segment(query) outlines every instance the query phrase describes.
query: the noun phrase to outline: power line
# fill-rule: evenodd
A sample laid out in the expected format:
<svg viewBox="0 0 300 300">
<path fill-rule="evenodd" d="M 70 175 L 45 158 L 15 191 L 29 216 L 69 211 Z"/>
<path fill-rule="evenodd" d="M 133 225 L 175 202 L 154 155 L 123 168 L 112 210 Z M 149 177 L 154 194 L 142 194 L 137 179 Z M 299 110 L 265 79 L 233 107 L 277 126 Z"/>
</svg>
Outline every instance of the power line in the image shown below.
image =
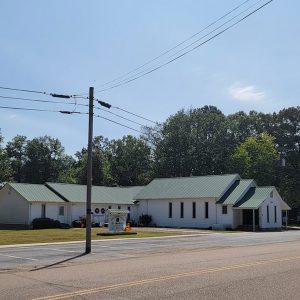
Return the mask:
<svg viewBox="0 0 300 300">
<path fill-rule="evenodd" d="M 144 133 L 142 131 L 135 129 L 131 127 L 115 121 L 105 117 L 95 114 L 94 113 L 94 117 L 96 117 L 104 119 L 108 121 L 116 124 L 121 126 L 132 130 L 142 134 L 144 135 Z"/>
<path fill-rule="evenodd" d="M 72 95 L 62 94 L 54 93 L 50 93 L 43 91 L 39 91 L 27 89 L 23 89 L 17 88 L 6 87 L 0 86 L 0 89 L 8 90 L 13 91 L 25 92 L 30 93 L 34 93 L 46 95 L 58 98 L 67 98 L 65 99 L 71 98 L 75 98 L 88 99 L 88 97 L 83 97 L 80 95 Z"/>
<path fill-rule="evenodd" d="M 102 106 L 109 108 L 114 108 L 122 111 L 132 115 L 136 117 L 140 118 L 152 123 L 157 124 L 159 123 L 154 121 L 153 121 L 140 115 L 133 113 L 129 111 L 116 106 L 114 106 L 109 103 L 107 103 L 103 101 L 101 101 L 97 99 L 94 100 L 97 102 Z M 144 126 L 138 123 L 136 123 L 142 126 Z M 105 111 L 109 112 L 110 111 L 104 110 Z M 115 115 L 119 116 L 120 115 L 115 114 Z"/>
<path fill-rule="evenodd" d="M 33 93 L 42 94 L 49 95 L 51 94 L 41 91 L 32 90 L 26 89 L 21 89 L 17 88 L 5 87 L 0 86 L 0 89 L 10 90 L 15 91 L 19 91 L 24 92 Z"/>
<path fill-rule="evenodd" d="M 32 102 L 49 103 L 60 104 L 75 105 L 88 107 L 88 104 L 84 104 L 73 102 L 71 102 L 56 101 L 48 100 L 36 99 L 26 98 L 18 97 L 4 96 L 0 95 L 0 98 L 16 100 L 19 100 Z"/>
<path fill-rule="evenodd" d="M 137 114 L 131 112 L 122 108 L 116 106 L 112 106 L 112 108 L 114 108 L 120 110 L 129 114 L 137 117 L 141 119 L 143 119 L 157 125 L 159 123 L 154 121 L 153 121 L 147 118 Z"/>
<path fill-rule="evenodd" d="M 194 41 L 183 48 L 177 51 L 171 55 L 165 59 L 169 59 L 189 48 L 198 42 L 209 36 L 216 31 L 240 16 L 255 6 L 259 3 L 263 1 L 264 0 L 259 0 L 253 4 L 246 9 L 239 13 L 234 16 L 228 20 L 212 30 Z M 121 81 L 116 84 L 116 87 L 126 83 L 131 79 L 132 79 L 139 75 L 144 73 L 147 74 L 146 72 L 153 69 L 156 65 L 153 66 L 145 69 L 141 71 L 136 73 L 133 75 Z M 114 88 L 114 86 L 98 91 L 99 92 L 105 91 Z M 156 66 L 160 66 L 162 64 L 157 64 Z"/>
<path fill-rule="evenodd" d="M 59 104 L 74 105 L 74 110 L 71 112 L 74 113 L 75 111 L 76 106 L 88 107 L 88 104 L 84 104 L 73 102 L 54 101 L 50 100 L 33 99 L 29 98 L 16 97 L 4 96 L 0 95 L 0 98 L 8 99 L 25 101 L 34 102 Z M 121 118 L 125 120 L 143 127 L 149 128 L 149 127 L 145 125 L 130 119 L 122 116 L 113 112 L 103 109 L 99 107 L 94 107 L 97 109 L 113 115 L 117 117 Z"/>
<path fill-rule="evenodd" d="M 259 7 L 245 16 L 214 35 L 203 42 L 197 45 L 189 50 L 162 64 L 147 71 L 139 72 L 143 74 L 133 77 L 133 78 L 126 80 L 107 88 L 99 90 L 96 90 L 96 92 L 101 92 L 113 89 L 131 82 L 136 80 L 162 68 L 167 65 L 175 61 L 202 46 L 217 37 L 230 29 L 249 17 L 253 14 L 260 10 L 264 7 L 272 2 L 273 2 L 273 0 L 269 0 L 269 1 Z M 227 21 L 222 25 L 218 27 L 222 27 L 225 24 L 229 22 Z M 216 29 L 211 32 L 209 33 L 211 33 L 217 30 Z M 259 0 L 256 4 L 261 1 L 263 0 Z M 182 50 L 178 51 L 181 52 Z M 189 47 L 192 45 L 188 46 Z"/>
<path fill-rule="evenodd" d="M 157 56 L 152 59 L 149 60 L 143 64 L 124 74 L 119 76 L 114 79 L 100 85 L 100 87 L 108 85 L 131 74 L 149 64 L 155 61 L 174 50 L 175 49 L 187 42 L 214 25 L 232 13 L 237 10 L 251 0 L 246 0 L 229 11 L 220 17 L 216 20 L 212 22 L 188 38 L 180 42 L 171 48 L 167 50 L 166 50 Z M 86 95 L 84 94 L 86 93 L 82 94 L 80 95 Z"/>
<path fill-rule="evenodd" d="M 62 110 L 56 110 L 42 109 L 28 108 L 18 107 L 4 106 L 0 106 L 0 109 L 6 109 L 19 110 L 30 111 L 47 112 L 59 113 L 68 114 L 86 114 L 88 113 L 80 112 L 73 112 Z"/>
<path fill-rule="evenodd" d="M 103 109 L 99 107 L 94 107 L 97 109 L 113 115 L 123 119 L 132 123 L 136 124 L 140 126 L 146 127 L 148 127 L 138 122 L 132 120 L 128 118 L 122 116 L 113 112 Z"/>
<path fill-rule="evenodd" d="M 0 109 L 20 110 L 24 111 L 28 111 L 47 112 L 57 113 L 68 114 L 76 114 L 87 115 L 88 113 L 83 112 L 79 112 L 75 111 L 75 112 L 60 110 L 39 109 L 31 108 L 18 107 L 4 106 L 0 106 Z M 141 131 L 133 128 L 131 127 L 118 122 L 102 116 L 95 114 L 94 113 L 94 117 L 101 118 L 105 120 L 134 131 L 140 133 L 144 135 L 144 132 Z"/>
</svg>

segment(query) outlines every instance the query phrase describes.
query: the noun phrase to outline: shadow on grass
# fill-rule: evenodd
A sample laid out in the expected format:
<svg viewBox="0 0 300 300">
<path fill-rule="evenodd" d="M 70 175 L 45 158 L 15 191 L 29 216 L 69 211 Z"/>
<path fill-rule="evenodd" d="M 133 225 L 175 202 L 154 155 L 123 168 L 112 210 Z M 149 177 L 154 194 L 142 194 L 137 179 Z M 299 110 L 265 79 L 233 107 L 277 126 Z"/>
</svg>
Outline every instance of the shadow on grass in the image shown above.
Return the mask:
<svg viewBox="0 0 300 300">
<path fill-rule="evenodd" d="M 36 268 L 29 271 L 36 271 L 49 268 L 56 266 L 57 266 L 66 262 L 71 261 L 84 256 L 89 254 L 85 252 L 83 253 L 82 253 L 73 257 L 59 261 L 42 267 Z"/>
</svg>

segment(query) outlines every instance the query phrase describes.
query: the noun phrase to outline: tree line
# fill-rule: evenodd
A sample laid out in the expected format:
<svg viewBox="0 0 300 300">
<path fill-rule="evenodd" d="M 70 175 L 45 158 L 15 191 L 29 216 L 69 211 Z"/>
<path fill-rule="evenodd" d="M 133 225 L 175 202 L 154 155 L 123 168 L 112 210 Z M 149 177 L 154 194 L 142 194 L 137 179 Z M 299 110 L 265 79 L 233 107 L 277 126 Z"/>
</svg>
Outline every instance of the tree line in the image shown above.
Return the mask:
<svg viewBox="0 0 300 300">
<path fill-rule="evenodd" d="M 110 140 L 101 136 L 94 137 L 93 144 L 93 185 L 123 186 L 144 185 L 150 182 L 153 178 L 162 177 L 196 176 L 214 174 L 238 173 L 244 178 L 254 178 L 258 185 L 275 185 L 286 201 L 294 207 L 300 207 L 300 107 L 290 107 L 273 114 L 261 113 L 254 111 L 247 113 L 241 111 L 227 116 L 214 106 L 206 106 L 199 108 L 183 109 L 171 116 L 164 122 L 152 128 L 142 128 L 145 134 L 139 137 L 135 137 L 130 135 L 117 139 Z M 4 145 L 3 137 L 0 132 L 0 182 L 7 181 L 34 183 L 43 183 L 47 181 L 86 184 L 87 156 L 87 149 L 83 148 L 72 156 L 66 154 L 64 148 L 58 139 L 47 136 L 30 139 L 24 136 L 18 135 Z"/>
</svg>

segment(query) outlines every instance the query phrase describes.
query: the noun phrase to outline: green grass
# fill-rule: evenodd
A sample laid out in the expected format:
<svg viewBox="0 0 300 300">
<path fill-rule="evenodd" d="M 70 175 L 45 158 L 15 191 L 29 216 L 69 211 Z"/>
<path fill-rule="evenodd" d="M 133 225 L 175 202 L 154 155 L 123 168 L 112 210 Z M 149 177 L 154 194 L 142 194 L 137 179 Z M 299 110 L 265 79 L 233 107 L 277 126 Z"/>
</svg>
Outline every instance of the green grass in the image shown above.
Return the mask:
<svg viewBox="0 0 300 300">
<path fill-rule="evenodd" d="M 66 242 L 71 241 L 76 241 L 85 240 L 85 229 L 43 229 L 39 230 L 0 230 L 0 245 L 26 244 L 37 243 Z M 96 234 L 100 232 L 106 232 L 108 229 L 94 228 L 92 230 L 92 239 L 95 240 L 109 239 L 120 238 L 135 238 L 154 237 L 158 237 L 174 235 L 180 235 L 180 233 L 175 231 L 161 232 L 149 232 L 137 231 L 137 235 L 108 236 L 97 236 Z"/>
</svg>

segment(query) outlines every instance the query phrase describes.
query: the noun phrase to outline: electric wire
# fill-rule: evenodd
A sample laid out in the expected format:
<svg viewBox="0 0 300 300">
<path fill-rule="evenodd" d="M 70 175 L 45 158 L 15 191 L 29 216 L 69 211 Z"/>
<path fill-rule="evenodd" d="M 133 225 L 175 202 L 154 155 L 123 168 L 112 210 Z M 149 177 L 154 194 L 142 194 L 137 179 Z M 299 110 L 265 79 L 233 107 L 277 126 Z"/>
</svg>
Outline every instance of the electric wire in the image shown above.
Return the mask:
<svg viewBox="0 0 300 300">
<path fill-rule="evenodd" d="M 202 29 L 186 39 L 180 42 L 171 48 L 167 50 L 166 50 L 157 56 L 152 59 L 149 60 L 143 64 L 124 74 L 119 76 L 114 79 L 100 85 L 100 87 L 105 86 L 114 82 L 131 74 L 149 64 L 155 61 L 174 50 L 175 49 L 187 42 L 206 30 L 207 29 L 211 27 L 217 23 L 221 20 L 225 18 L 232 13 L 237 10 L 250 1 L 251 0 L 246 0 L 229 11 L 220 17 L 216 20 L 212 22 L 208 25 L 203 28 Z"/>
<path fill-rule="evenodd" d="M 17 100 L 33 102 L 46 103 L 73 105 L 74 105 L 74 109 L 73 109 L 72 113 L 75 112 L 76 105 L 77 106 L 87 107 L 90 105 L 81 103 L 71 102 L 55 101 L 49 100 L 35 99 L 18 97 L 4 96 L 0 95 L 0 98 L 7 99 Z M 117 117 L 121 118 L 125 120 L 143 127 L 150 128 L 150 127 L 130 119 L 122 116 L 113 112 L 103 109 L 99 107 L 95 106 L 95 109 L 97 109 L 113 115 Z"/>
<path fill-rule="evenodd" d="M 234 16 L 217 27 L 199 38 L 194 41 L 183 48 L 177 51 L 165 59 L 169 59 L 175 56 L 185 50 L 189 48 L 198 42 L 207 37 L 221 28 L 225 25 L 229 23 L 243 14 L 255 6 L 259 3 L 263 1 L 264 0 L 259 0 L 253 4 L 246 9 L 239 13 Z M 156 66 L 152 66 L 152 67 L 147 68 L 121 81 L 116 84 L 117 86 L 115 87 L 122 85 L 123 83 L 127 83 L 127 81 L 141 74 L 145 73 L 150 70 L 151 70 Z M 96 90 L 96 92 L 102 92 L 114 88 L 114 86 L 104 89 L 100 90 Z M 156 65 L 160 67 L 160 64 Z"/>
<path fill-rule="evenodd" d="M 262 5 L 245 16 L 232 24 L 228 26 L 211 37 L 199 44 L 181 54 L 170 60 L 154 68 L 153 68 L 146 72 L 144 70 L 143 74 L 134 77 L 130 79 L 126 80 L 107 88 L 98 90 L 95 90 L 95 92 L 99 92 L 98 93 L 113 89 L 131 82 L 136 80 L 149 74 L 160 69 L 173 62 L 193 51 L 207 43 L 225 32 L 232 28 L 246 19 L 272 2 L 273 2 L 273 0 L 269 0 L 269 1 Z"/>
<path fill-rule="evenodd" d="M 146 127 L 148 127 L 140 123 L 127 118 L 113 112 L 103 109 L 99 107 L 94 107 L 97 109 L 113 115 L 123 119 L 132 123 L 136 124 L 140 126 Z"/>
<path fill-rule="evenodd" d="M 20 110 L 24 111 L 28 111 L 47 112 L 55 113 L 70 114 L 74 114 L 87 115 L 89 114 L 85 112 L 81 112 L 75 111 L 75 112 L 59 110 L 40 109 L 32 108 L 17 107 L 5 106 L 0 106 L 0 109 Z M 144 132 L 141 131 L 133 128 L 131 127 L 118 122 L 102 116 L 96 114 L 92 114 L 94 115 L 94 117 L 100 118 L 118 125 L 126 128 L 144 135 Z"/>
<path fill-rule="evenodd" d="M 133 128 L 131 127 L 118 122 L 102 116 L 95 114 L 94 113 L 94 117 L 101 118 L 108 121 L 116 124 L 121 126 L 132 130 L 142 134 L 144 135 L 144 132 L 141 131 Z"/>
<path fill-rule="evenodd" d="M 112 106 L 112 108 L 114 108 L 129 114 L 139 118 L 145 120 L 154 124 L 158 125 L 159 123 L 154 121 L 142 116 L 131 112 L 122 108 L 116 106 Z"/>
<path fill-rule="evenodd" d="M 14 91 L 19 91 L 23 92 L 34 93 L 41 94 L 50 95 L 49 93 L 41 91 L 32 90 L 26 89 L 22 89 L 16 88 L 6 87 L 0 86 L 0 89 L 2 89 Z"/>
<path fill-rule="evenodd" d="M 30 111 L 47 112 L 59 113 L 68 114 L 87 114 L 89 113 L 81 112 L 76 112 L 78 111 L 73 112 L 61 110 L 57 110 L 43 109 L 30 108 L 18 107 L 4 106 L 0 106 L 0 109 L 6 109 L 19 110 Z"/>
<path fill-rule="evenodd" d="M 0 89 L 14 91 L 24 92 L 31 93 L 41 94 L 50 96 L 60 98 L 73 98 L 88 99 L 88 97 L 84 97 L 81 95 L 66 95 L 54 93 L 50 93 L 43 91 L 39 91 L 27 89 L 16 88 L 6 87 L 0 86 Z"/>
<path fill-rule="evenodd" d="M 116 106 L 111 105 L 110 103 L 105 103 L 111 108 L 117 109 L 124 112 L 128 114 L 130 114 L 134 116 L 144 120 L 152 123 L 158 125 L 159 123 L 155 121 L 151 120 L 147 118 L 137 114 L 124 109 Z M 104 102 L 97 99 L 94 99 L 94 101 L 98 102 L 101 106 L 101 103 Z M 136 124 L 143 126 L 145 126 L 138 123 Z M 110 112 L 106 110 L 105 110 L 103 111 Z M 116 114 L 114 114 L 118 116 L 120 115 Z"/>
<path fill-rule="evenodd" d="M 0 98 L 16 100 L 19 100 L 32 102 L 49 103 L 60 104 L 75 105 L 88 107 L 88 104 L 84 104 L 73 102 L 71 102 L 55 101 L 49 100 L 35 99 L 19 97 L 4 96 L 0 95 Z"/>
</svg>

